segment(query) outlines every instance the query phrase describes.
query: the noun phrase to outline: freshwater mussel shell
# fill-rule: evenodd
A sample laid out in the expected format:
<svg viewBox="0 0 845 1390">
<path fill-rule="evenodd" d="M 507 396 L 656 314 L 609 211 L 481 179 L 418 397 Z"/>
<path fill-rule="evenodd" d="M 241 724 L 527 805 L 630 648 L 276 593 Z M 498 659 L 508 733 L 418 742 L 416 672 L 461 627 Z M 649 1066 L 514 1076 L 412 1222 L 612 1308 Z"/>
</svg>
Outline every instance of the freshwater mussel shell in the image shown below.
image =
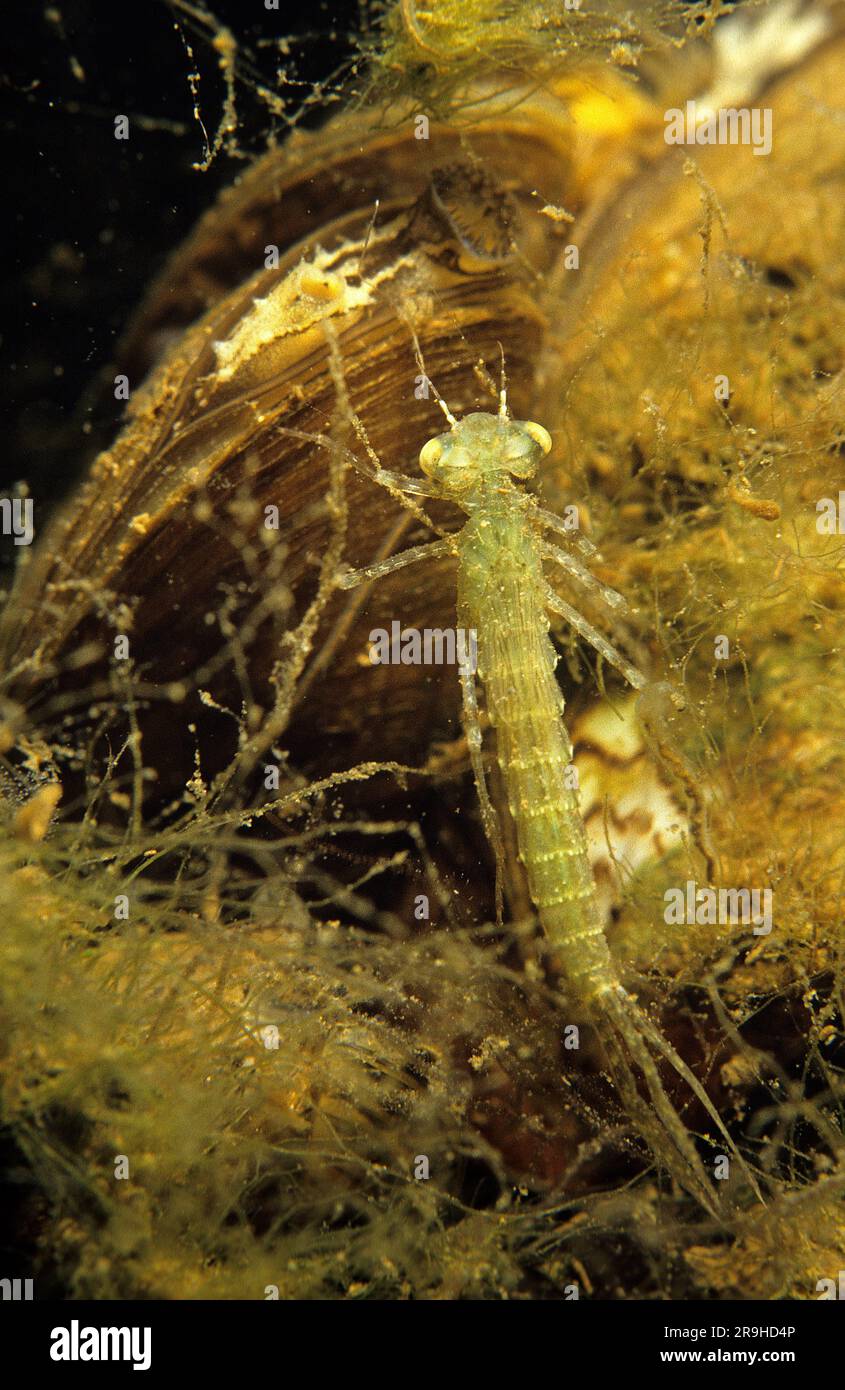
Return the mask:
<svg viewBox="0 0 845 1390">
<path fill-rule="evenodd" d="M 416 139 L 413 113 L 388 132 L 372 116 L 350 115 L 266 155 L 211 210 L 153 287 L 126 335 L 119 364 L 133 386 L 124 430 L 47 532 L 22 577 L 2 630 L 3 657 L 16 674 L 10 693 L 48 726 L 60 703 L 65 733 L 84 724 L 96 662 L 75 669 L 77 653 L 99 647 L 104 670 L 116 632 L 129 631 L 135 671 L 146 684 L 165 687 L 212 661 L 222 642 L 214 620 L 224 595 L 239 591 L 244 612 L 255 598 L 257 558 L 248 574 L 242 558 L 269 504 L 279 507 L 279 538 L 286 548 L 279 619 L 263 623 L 244 652 L 251 703 L 269 708 L 281 634 L 300 618 L 316 589 L 316 570 L 330 532 L 327 450 L 282 431 L 329 434 L 338 413 L 324 317 L 330 318 L 350 398 L 384 467 L 413 474 L 420 445 L 443 424 L 433 398 L 420 395 L 408 315 L 412 316 L 428 374 L 457 413 L 491 405 L 476 371 L 480 361 L 496 376 L 503 344 L 513 411 L 527 414 L 546 327 L 537 288 L 558 254 L 566 229 L 538 215 L 537 189 L 553 200 L 571 200 L 569 129 L 563 106 L 544 102 L 478 123 L 472 132 L 432 124 L 427 139 Z M 366 597 L 344 594 L 330 603 L 311 655 L 317 659 L 345 611 L 353 614 L 294 713 L 285 743 L 306 775 L 369 758 L 423 761 L 435 736 L 456 736 L 457 686 L 453 671 L 366 664 L 368 632 L 396 620 L 424 628 L 454 624 L 454 574 L 446 561 L 383 580 Z M 145 761 L 158 775 L 147 805 L 154 810 L 184 785 L 199 745 L 206 776 L 224 768 L 237 746 L 235 724 L 193 692 L 178 704 L 165 697 L 138 702 Z M 385 542 L 394 550 L 427 536 L 382 488 L 350 470 L 347 560 L 365 564 Z M 215 703 L 237 711 L 245 698 L 243 685 L 228 660 L 203 683 Z M 229 504 L 246 493 L 258 506 L 245 531 L 234 523 Z M 251 337 L 257 301 L 269 299 L 279 322 Z M 459 523 L 446 507 L 431 513 L 446 528 Z M 266 248 L 278 246 L 279 266 L 264 270 Z"/>
</svg>

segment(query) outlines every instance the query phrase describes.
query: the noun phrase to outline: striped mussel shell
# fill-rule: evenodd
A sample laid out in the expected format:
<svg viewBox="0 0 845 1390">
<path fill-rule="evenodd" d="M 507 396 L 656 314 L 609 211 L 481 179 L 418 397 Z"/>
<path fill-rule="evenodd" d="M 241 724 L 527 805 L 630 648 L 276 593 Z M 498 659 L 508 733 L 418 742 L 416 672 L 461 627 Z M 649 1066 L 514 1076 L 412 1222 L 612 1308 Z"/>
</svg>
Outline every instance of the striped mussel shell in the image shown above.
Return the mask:
<svg viewBox="0 0 845 1390">
<path fill-rule="evenodd" d="M 512 93 L 484 98 L 470 124 L 430 122 L 414 113 L 345 112 L 316 133 L 300 133 L 259 160 L 212 208 L 156 281 L 126 334 L 118 364 L 131 389 L 123 430 L 50 525 L 21 574 L 0 631 L 8 716 L 26 706 L 32 723 L 65 749 L 64 780 L 82 771 L 81 757 L 105 760 L 115 743 L 116 640 L 128 637 L 144 762 L 156 772 L 146 803 L 154 811 L 186 785 L 199 747 L 204 776 L 219 774 L 238 748 L 238 717 L 254 729 L 278 699 L 280 663 L 298 640 L 303 650 L 283 744 L 305 776 L 371 758 L 422 762 L 437 738 L 455 737 L 458 697 L 454 671 L 368 665 L 368 632 L 396 620 L 422 628 L 454 625 L 454 577 L 448 561 L 388 577 L 369 591 L 337 594 L 313 610 L 322 562 L 338 533 L 338 493 L 330 497 L 332 457 L 414 474 L 419 447 L 442 424 L 426 375 L 457 414 L 490 406 L 490 383 L 504 359 L 513 414 L 530 413 L 549 326 L 541 288 L 562 254 L 571 220 L 587 202 L 604 141 L 599 124 L 575 138 L 569 93 L 558 94 Z M 431 533 L 379 485 L 349 466 L 344 483 L 343 561 L 360 565 L 422 540 Z M 445 530 L 460 520 L 435 504 L 429 514 Z M 315 615 L 306 650 L 299 625 L 311 610 Z"/>
</svg>

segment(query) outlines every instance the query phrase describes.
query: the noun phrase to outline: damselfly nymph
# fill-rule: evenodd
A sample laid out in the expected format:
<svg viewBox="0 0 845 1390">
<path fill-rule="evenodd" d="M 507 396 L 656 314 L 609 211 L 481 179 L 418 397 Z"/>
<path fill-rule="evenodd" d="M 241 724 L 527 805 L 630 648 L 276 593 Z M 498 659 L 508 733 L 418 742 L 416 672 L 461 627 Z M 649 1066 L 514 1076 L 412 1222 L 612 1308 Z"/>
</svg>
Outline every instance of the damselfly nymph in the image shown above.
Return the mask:
<svg viewBox="0 0 845 1390">
<path fill-rule="evenodd" d="M 635 1126 L 681 1184 L 712 1212 L 721 1202 L 692 1140 L 661 1079 L 657 1060 L 668 1062 L 702 1106 L 758 1191 L 722 1120 L 697 1077 L 622 984 L 605 936 L 603 917 L 590 863 L 576 785 L 568 775 L 574 755 L 564 719 L 564 698 L 554 672 L 558 657 L 550 637 L 549 611 L 560 615 L 638 691 L 649 685 L 645 676 L 550 585 L 543 564 L 554 565 L 617 613 L 627 606 L 622 594 L 598 582 L 579 559 L 547 538 L 550 531 L 573 537 L 556 516 L 542 509 L 522 485 L 531 480 L 553 441 L 542 425 L 510 418 L 503 385 L 498 413 L 475 412 L 458 421 L 438 395 L 450 429 L 425 443 L 418 459 L 427 484 L 406 482 L 410 492 L 450 500 L 466 514 L 460 531 L 341 577 L 345 589 L 429 558 L 451 553 L 457 561 L 457 622 L 478 633 L 478 674 L 496 741 L 496 752 L 530 892 L 554 966 L 573 1002 L 592 1019 L 600 1036 L 618 1089 Z M 504 839 L 486 781 L 475 674 L 464 669 L 461 673 L 464 725 L 484 827 L 495 855 L 497 912 L 501 919 Z M 382 481 L 400 489 L 403 481 L 394 474 Z M 576 537 L 583 554 L 593 551 L 589 541 Z"/>
</svg>

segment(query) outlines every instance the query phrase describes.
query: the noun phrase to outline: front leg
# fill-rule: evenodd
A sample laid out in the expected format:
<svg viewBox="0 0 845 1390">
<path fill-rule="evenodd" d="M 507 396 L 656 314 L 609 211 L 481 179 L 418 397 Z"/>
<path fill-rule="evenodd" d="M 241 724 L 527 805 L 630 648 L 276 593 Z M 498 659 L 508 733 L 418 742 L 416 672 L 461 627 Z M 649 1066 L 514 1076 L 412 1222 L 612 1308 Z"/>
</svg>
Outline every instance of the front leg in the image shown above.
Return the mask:
<svg viewBox="0 0 845 1390">
<path fill-rule="evenodd" d="M 629 612 L 627 601 L 622 594 L 601 582 L 579 561 L 565 551 L 549 542 L 543 540 L 539 542 L 541 554 L 555 562 L 590 592 L 596 595 L 608 606 L 620 612 Z"/>
<path fill-rule="evenodd" d="M 339 575 L 336 582 L 341 589 L 350 589 L 364 582 L 375 581 L 409 565 L 425 559 L 432 559 L 455 553 L 453 541 L 448 536 L 433 542 L 427 542 L 410 548 L 375 564 L 353 570 L 347 570 Z"/>
</svg>

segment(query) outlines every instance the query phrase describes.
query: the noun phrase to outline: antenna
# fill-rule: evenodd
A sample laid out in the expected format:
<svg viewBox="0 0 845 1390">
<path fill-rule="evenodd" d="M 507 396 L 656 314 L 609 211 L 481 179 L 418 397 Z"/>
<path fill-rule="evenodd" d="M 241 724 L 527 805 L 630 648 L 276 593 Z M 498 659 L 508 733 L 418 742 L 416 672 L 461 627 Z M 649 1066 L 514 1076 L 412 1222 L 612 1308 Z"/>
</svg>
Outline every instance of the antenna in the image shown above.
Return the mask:
<svg viewBox="0 0 845 1390">
<path fill-rule="evenodd" d="M 408 320 L 408 325 L 412 338 L 417 365 L 434 393 L 436 400 L 451 428 L 455 428 L 458 422 L 432 380 L 428 375 L 423 358 L 419 341 L 413 325 Z"/>
<path fill-rule="evenodd" d="M 500 352 L 501 365 L 500 370 L 499 413 L 501 419 L 508 419 L 507 393 L 504 350 L 501 342 L 496 342 Z"/>
<path fill-rule="evenodd" d="M 360 279 L 363 281 L 363 266 L 375 227 L 380 207 L 380 199 L 376 198 L 374 205 L 372 217 L 369 224 L 364 243 L 359 259 L 357 272 Z"/>
</svg>

